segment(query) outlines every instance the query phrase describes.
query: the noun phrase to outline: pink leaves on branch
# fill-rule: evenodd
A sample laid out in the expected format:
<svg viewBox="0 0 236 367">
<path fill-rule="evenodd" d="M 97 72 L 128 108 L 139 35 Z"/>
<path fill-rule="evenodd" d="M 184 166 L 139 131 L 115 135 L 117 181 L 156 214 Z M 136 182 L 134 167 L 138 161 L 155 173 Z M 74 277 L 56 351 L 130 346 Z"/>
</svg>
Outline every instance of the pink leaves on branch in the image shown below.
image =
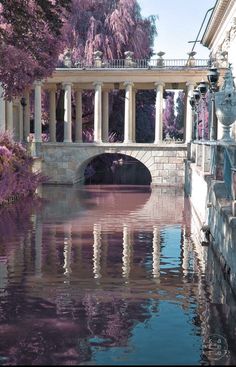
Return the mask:
<svg viewBox="0 0 236 367">
<path fill-rule="evenodd" d="M 40 173 L 32 173 L 32 167 L 33 159 L 29 155 L 25 148 L 19 143 L 14 142 L 10 133 L 6 132 L 7 133 L 0 133 L 0 205 L 6 203 L 12 197 L 25 197 L 34 194 L 36 189 L 39 184 L 43 182 L 44 178 Z"/>
<path fill-rule="evenodd" d="M 20 95 L 26 87 L 32 85 L 34 80 L 49 76 L 57 65 L 58 55 L 64 48 L 60 31 L 63 21 L 63 8 L 71 1 L 69 0 L 0 0 L 1 7 L 0 10 L 0 79 L 5 89 L 6 96 L 10 99 L 14 96 Z"/>
<path fill-rule="evenodd" d="M 93 52 L 97 50 L 103 51 L 103 59 L 113 59 L 124 58 L 124 52 L 129 50 L 134 52 L 134 58 L 147 58 L 151 55 L 152 49 L 153 38 L 156 33 L 154 17 L 142 18 L 137 0 L 73 0 L 71 8 L 71 13 L 64 27 L 63 33 L 65 38 L 65 43 L 72 52 L 72 57 L 73 61 L 80 60 L 85 60 L 90 64 L 93 59 Z"/>
</svg>

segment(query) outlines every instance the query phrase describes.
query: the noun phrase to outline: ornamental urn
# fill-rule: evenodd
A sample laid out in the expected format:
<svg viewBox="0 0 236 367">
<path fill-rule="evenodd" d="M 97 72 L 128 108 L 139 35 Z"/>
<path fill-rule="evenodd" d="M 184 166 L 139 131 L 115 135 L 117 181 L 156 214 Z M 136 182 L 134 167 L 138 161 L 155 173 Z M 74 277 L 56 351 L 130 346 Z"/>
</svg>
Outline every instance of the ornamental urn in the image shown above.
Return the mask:
<svg viewBox="0 0 236 367">
<path fill-rule="evenodd" d="M 226 141 L 232 141 L 230 134 L 231 125 L 235 122 L 236 118 L 236 92 L 235 88 L 234 79 L 232 73 L 231 65 L 229 65 L 224 77 L 224 83 L 219 92 L 215 92 L 215 100 L 216 114 L 219 121 L 223 126 L 223 135 L 221 140 Z"/>
</svg>

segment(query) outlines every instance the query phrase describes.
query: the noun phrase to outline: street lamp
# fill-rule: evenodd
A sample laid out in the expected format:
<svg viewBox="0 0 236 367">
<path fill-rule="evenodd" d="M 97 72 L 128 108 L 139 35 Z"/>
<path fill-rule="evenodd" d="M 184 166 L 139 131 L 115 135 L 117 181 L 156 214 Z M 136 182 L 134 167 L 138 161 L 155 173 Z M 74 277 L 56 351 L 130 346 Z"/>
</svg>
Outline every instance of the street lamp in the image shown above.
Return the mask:
<svg viewBox="0 0 236 367">
<path fill-rule="evenodd" d="M 216 67 L 211 67 L 208 72 L 207 76 L 209 83 L 211 95 L 211 114 L 210 133 L 210 140 L 217 140 L 217 121 L 215 111 L 215 93 L 217 90 L 217 85 L 219 77 L 219 73 Z"/>
<path fill-rule="evenodd" d="M 194 89 L 193 91 L 193 95 L 190 99 L 190 101 L 189 101 L 192 108 L 193 120 L 193 127 L 192 136 L 192 140 L 198 139 L 198 117 L 195 116 L 198 116 L 198 108 L 199 102 L 201 95 L 199 90 L 198 89 Z"/>
<path fill-rule="evenodd" d="M 196 107 L 197 109 L 195 98 L 192 96 L 190 99 L 189 103 L 190 103 L 192 110 L 192 117 L 193 125 L 192 136 L 192 140 L 193 140 L 197 139 L 196 128 L 196 124 L 197 124 L 195 116 L 196 112 Z"/>
<path fill-rule="evenodd" d="M 203 110 L 202 127 L 202 140 L 206 139 L 205 138 L 205 106 L 205 98 L 207 91 L 208 87 L 208 83 L 204 81 L 201 81 L 199 85 L 198 84 L 198 89 L 200 92 L 203 103 Z"/>
<path fill-rule="evenodd" d="M 24 133 L 25 131 L 25 107 L 27 106 L 26 99 L 25 97 L 22 97 L 20 101 L 21 105 L 22 105 L 23 115 L 23 133 L 24 139 L 22 140 L 26 140 L 27 138 Z"/>
</svg>

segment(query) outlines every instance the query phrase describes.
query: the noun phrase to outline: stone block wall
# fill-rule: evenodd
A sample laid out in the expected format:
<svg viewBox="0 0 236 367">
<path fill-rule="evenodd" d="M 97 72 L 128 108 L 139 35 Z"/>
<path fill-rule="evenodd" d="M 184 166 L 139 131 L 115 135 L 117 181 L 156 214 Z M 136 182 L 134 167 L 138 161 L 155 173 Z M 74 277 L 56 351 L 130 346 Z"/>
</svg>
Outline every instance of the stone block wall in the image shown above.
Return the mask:
<svg viewBox="0 0 236 367">
<path fill-rule="evenodd" d="M 94 144 L 56 143 L 45 143 L 41 145 L 42 172 L 49 177 L 51 183 L 64 184 L 83 183 L 84 177 L 84 171 L 88 163 L 95 157 L 101 154 L 108 153 L 118 153 L 127 155 L 132 157 L 144 164 L 151 174 L 152 180 L 152 186 L 173 186 L 184 187 L 184 173 L 185 167 L 184 162 L 187 156 L 187 148 L 185 144 L 163 144 L 159 146 L 152 144 L 108 144 L 98 145 Z"/>
<path fill-rule="evenodd" d="M 225 277 L 226 277 L 234 293 L 236 294 L 236 217 L 233 216 L 232 211 L 232 201 L 228 197 L 227 191 L 224 182 L 214 179 L 213 175 L 208 174 L 202 171 L 197 164 L 190 161 L 186 161 L 185 190 L 190 199 L 191 205 L 191 210 L 190 217 L 192 218 L 191 231 L 195 240 L 200 242 L 202 238 L 202 230 L 203 226 L 208 226 L 210 233 L 210 241 L 209 245 L 215 254 L 219 261 Z"/>
</svg>

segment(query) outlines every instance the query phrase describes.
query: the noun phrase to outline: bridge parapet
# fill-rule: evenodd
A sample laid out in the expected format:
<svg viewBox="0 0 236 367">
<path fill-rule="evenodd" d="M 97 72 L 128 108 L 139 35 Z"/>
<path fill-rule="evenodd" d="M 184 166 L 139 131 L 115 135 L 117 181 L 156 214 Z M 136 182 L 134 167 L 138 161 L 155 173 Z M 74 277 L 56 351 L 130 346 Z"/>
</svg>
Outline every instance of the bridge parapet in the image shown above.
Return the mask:
<svg viewBox="0 0 236 367">
<path fill-rule="evenodd" d="M 190 61 L 189 59 L 161 59 L 162 62 L 160 64 L 160 59 L 132 59 L 128 64 L 126 59 L 114 59 L 112 60 L 100 60 L 101 62 L 97 62 L 89 63 L 83 60 L 75 62 L 74 64 L 69 64 L 69 68 L 86 69 L 146 69 L 190 69 L 188 68 L 194 69 L 198 68 L 203 69 L 209 69 L 209 59 L 194 59 Z M 63 64 L 58 68 L 68 68 L 68 64 Z M 226 66 L 218 61 L 219 67 L 224 67 Z"/>
<path fill-rule="evenodd" d="M 152 180 L 152 186 L 172 186 L 183 187 L 184 183 L 184 162 L 187 156 L 187 145 L 183 144 L 163 144 L 158 146 L 153 144 L 108 144 L 98 145 L 94 144 L 58 143 L 45 143 L 41 145 L 42 172 L 49 177 L 51 183 L 62 184 L 67 184 L 84 183 L 84 172 L 87 166 L 93 158 L 105 153 L 109 154 L 113 153 L 117 153 L 129 156 L 138 160 L 149 170 Z"/>
</svg>

